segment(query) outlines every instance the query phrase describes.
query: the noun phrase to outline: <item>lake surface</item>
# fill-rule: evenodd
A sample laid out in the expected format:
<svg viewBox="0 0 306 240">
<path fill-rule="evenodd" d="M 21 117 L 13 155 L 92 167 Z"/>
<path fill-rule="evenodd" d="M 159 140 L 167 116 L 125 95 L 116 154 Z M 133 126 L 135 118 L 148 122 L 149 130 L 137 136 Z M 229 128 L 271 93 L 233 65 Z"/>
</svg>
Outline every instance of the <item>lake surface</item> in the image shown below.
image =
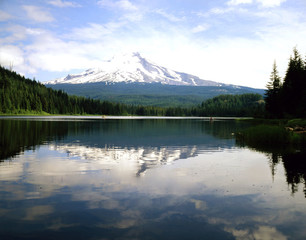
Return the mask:
<svg viewBox="0 0 306 240">
<path fill-rule="evenodd" d="M 202 119 L 117 119 L 53 117 L 54 118 L 0 118 L 0 239 L 165 239 L 306 239 L 305 154 L 301 150 L 284 154 L 281 149 L 265 152 L 240 146 L 236 143 L 234 133 L 247 126 L 247 124 L 232 120 L 216 120 L 212 122 Z"/>
</svg>

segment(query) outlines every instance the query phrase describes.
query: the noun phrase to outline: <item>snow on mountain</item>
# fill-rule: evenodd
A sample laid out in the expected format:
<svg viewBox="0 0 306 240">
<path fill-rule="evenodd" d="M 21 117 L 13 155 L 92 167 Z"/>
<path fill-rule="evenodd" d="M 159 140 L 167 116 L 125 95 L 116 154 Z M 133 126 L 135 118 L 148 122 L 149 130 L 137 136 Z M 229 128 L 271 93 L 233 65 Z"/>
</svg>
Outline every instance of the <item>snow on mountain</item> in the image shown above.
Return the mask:
<svg viewBox="0 0 306 240">
<path fill-rule="evenodd" d="M 204 80 L 192 75 L 171 70 L 153 63 L 140 56 L 138 52 L 130 54 L 126 54 L 114 57 L 111 60 L 102 62 L 99 68 L 93 68 L 79 74 L 70 74 L 65 77 L 44 83 L 47 84 L 73 84 L 94 83 L 98 82 L 113 83 L 123 82 L 130 83 L 138 82 L 139 83 L 158 83 L 172 85 L 197 86 L 224 86 L 225 84 Z"/>
</svg>

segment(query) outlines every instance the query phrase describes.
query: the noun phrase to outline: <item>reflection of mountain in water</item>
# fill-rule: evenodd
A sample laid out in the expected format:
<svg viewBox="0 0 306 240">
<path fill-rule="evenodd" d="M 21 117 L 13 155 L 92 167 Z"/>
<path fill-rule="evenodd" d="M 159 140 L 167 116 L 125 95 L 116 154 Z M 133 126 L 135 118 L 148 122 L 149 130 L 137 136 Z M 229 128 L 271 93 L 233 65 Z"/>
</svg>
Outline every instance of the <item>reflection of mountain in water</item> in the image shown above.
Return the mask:
<svg viewBox="0 0 306 240">
<path fill-rule="evenodd" d="M 170 164 L 174 161 L 195 156 L 197 152 L 197 147 L 195 146 L 182 147 L 178 148 L 156 147 L 145 147 L 147 148 L 139 147 L 135 148 L 133 147 L 129 147 L 121 148 L 105 146 L 105 148 L 88 147 L 70 144 L 71 145 L 51 145 L 51 149 L 59 151 L 68 153 L 69 157 L 80 157 L 89 161 L 97 161 L 108 168 L 112 168 L 118 164 L 123 160 L 135 165 L 138 169 L 136 175 L 139 176 L 145 173 L 147 169 L 157 166 L 162 165 L 166 165 Z"/>
<path fill-rule="evenodd" d="M 104 165 L 113 165 L 122 159 L 128 160 L 133 164 L 137 164 L 137 175 L 140 175 L 150 168 L 161 165 L 168 164 L 176 160 L 191 157 L 197 155 L 199 151 L 213 151 L 220 149 L 235 147 L 231 134 L 238 127 L 235 121 L 223 122 L 216 121 L 212 123 L 200 120 L 165 120 L 161 119 L 123 120 L 60 121 L 18 120 L 1 120 L 0 125 L 3 134 L 2 135 L 1 159 L 5 159 L 23 152 L 24 150 L 31 149 L 35 150 L 35 146 L 48 143 L 50 142 L 52 148 L 58 151 L 66 152 L 71 156 L 80 157 L 89 161 L 98 161 Z"/>
<path fill-rule="evenodd" d="M 122 159 L 138 164 L 136 176 L 140 175 L 152 167 L 171 163 L 176 160 L 192 157 L 197 155 L 201 151 L 212 151 L 234 147 L 234 141 L 230 139 L 235 127 L 235 122 L 214 122 L 213 124 L 207 121 L 191 120 L 149 120 L 115 120 L 84 122 L 79 124 L 84 126 L 79 128 L 87 130 L 83 132 L 77 132 L 77 137 L 73 134 L 69 135 L 66 139 L 54 146 L 55 149 L 66 152 L 71 156 L 77 156 L 89 160 L 98 160 L 106 164 L 115 164 Z M 212 135 L 221 135 L 223 138 L 216 137 Z"/>
</svg>

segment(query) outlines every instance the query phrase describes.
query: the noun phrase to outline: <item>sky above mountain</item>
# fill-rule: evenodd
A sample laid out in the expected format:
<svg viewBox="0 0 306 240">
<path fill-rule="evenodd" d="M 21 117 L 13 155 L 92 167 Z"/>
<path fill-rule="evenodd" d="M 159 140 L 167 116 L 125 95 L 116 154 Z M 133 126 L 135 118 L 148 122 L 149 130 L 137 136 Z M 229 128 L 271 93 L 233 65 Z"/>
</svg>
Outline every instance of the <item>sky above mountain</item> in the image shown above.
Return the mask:
<svg viewBox="0 0 306 240">
<path fill-rule="evenodd" d="M 88 68 L 97 67 L 102 60 L 106 60 L 117 54 L 131 52 L 140 52 L 142 56 L 171 69 L 196 75 L 203 79 L 252 87 L 264 88 L 269 78 L 274 59 L 276 61 L 280 75 L 284 76 L 292 50 L 295 46 L 305 57 L 306 49 L 306 0 L 155 0 L 82 0 L 78 1 L 52 0 L 0 0 L 0 64 L 23 74 L 27 77 L 34 78 L 42 82 L 64 76 L 70 73 L 75 73 Z"/>
</svg>

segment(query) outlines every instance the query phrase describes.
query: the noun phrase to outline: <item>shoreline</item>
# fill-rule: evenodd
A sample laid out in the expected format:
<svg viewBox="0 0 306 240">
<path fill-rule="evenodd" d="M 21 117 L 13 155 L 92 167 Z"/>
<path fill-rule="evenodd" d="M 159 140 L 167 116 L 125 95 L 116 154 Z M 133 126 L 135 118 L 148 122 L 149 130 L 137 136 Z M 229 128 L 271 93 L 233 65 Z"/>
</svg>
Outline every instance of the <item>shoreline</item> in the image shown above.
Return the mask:
<svg viewBox="0 0 306 240">
<path fill-rule="evenodd" d="M 51 119 L 55 120 L 58 119 L 71 119 L 100 120 L 105 120 L 109 119 L 111 120 L 120 119 L 124 120 L 125 119 L 136 119 L 134 120 L 140 119 L 138 120 L 145 119 L 170 119 L 168 120 L 174 119 L 172 120 L 178 119 L 176 120 L 183 119 L 195 119 L 212 121 L 229 120 L 245 120 L 254 119 L 251 117 L 188 117 L 180 116 L 182 117 L 176 116 L 117 116 L 95 115 L 91 116 L 85 115 L 86 116 L 80 115 L 0 115 L 0 119 L 42 119 L 46 120 Z"/>
</svg>

